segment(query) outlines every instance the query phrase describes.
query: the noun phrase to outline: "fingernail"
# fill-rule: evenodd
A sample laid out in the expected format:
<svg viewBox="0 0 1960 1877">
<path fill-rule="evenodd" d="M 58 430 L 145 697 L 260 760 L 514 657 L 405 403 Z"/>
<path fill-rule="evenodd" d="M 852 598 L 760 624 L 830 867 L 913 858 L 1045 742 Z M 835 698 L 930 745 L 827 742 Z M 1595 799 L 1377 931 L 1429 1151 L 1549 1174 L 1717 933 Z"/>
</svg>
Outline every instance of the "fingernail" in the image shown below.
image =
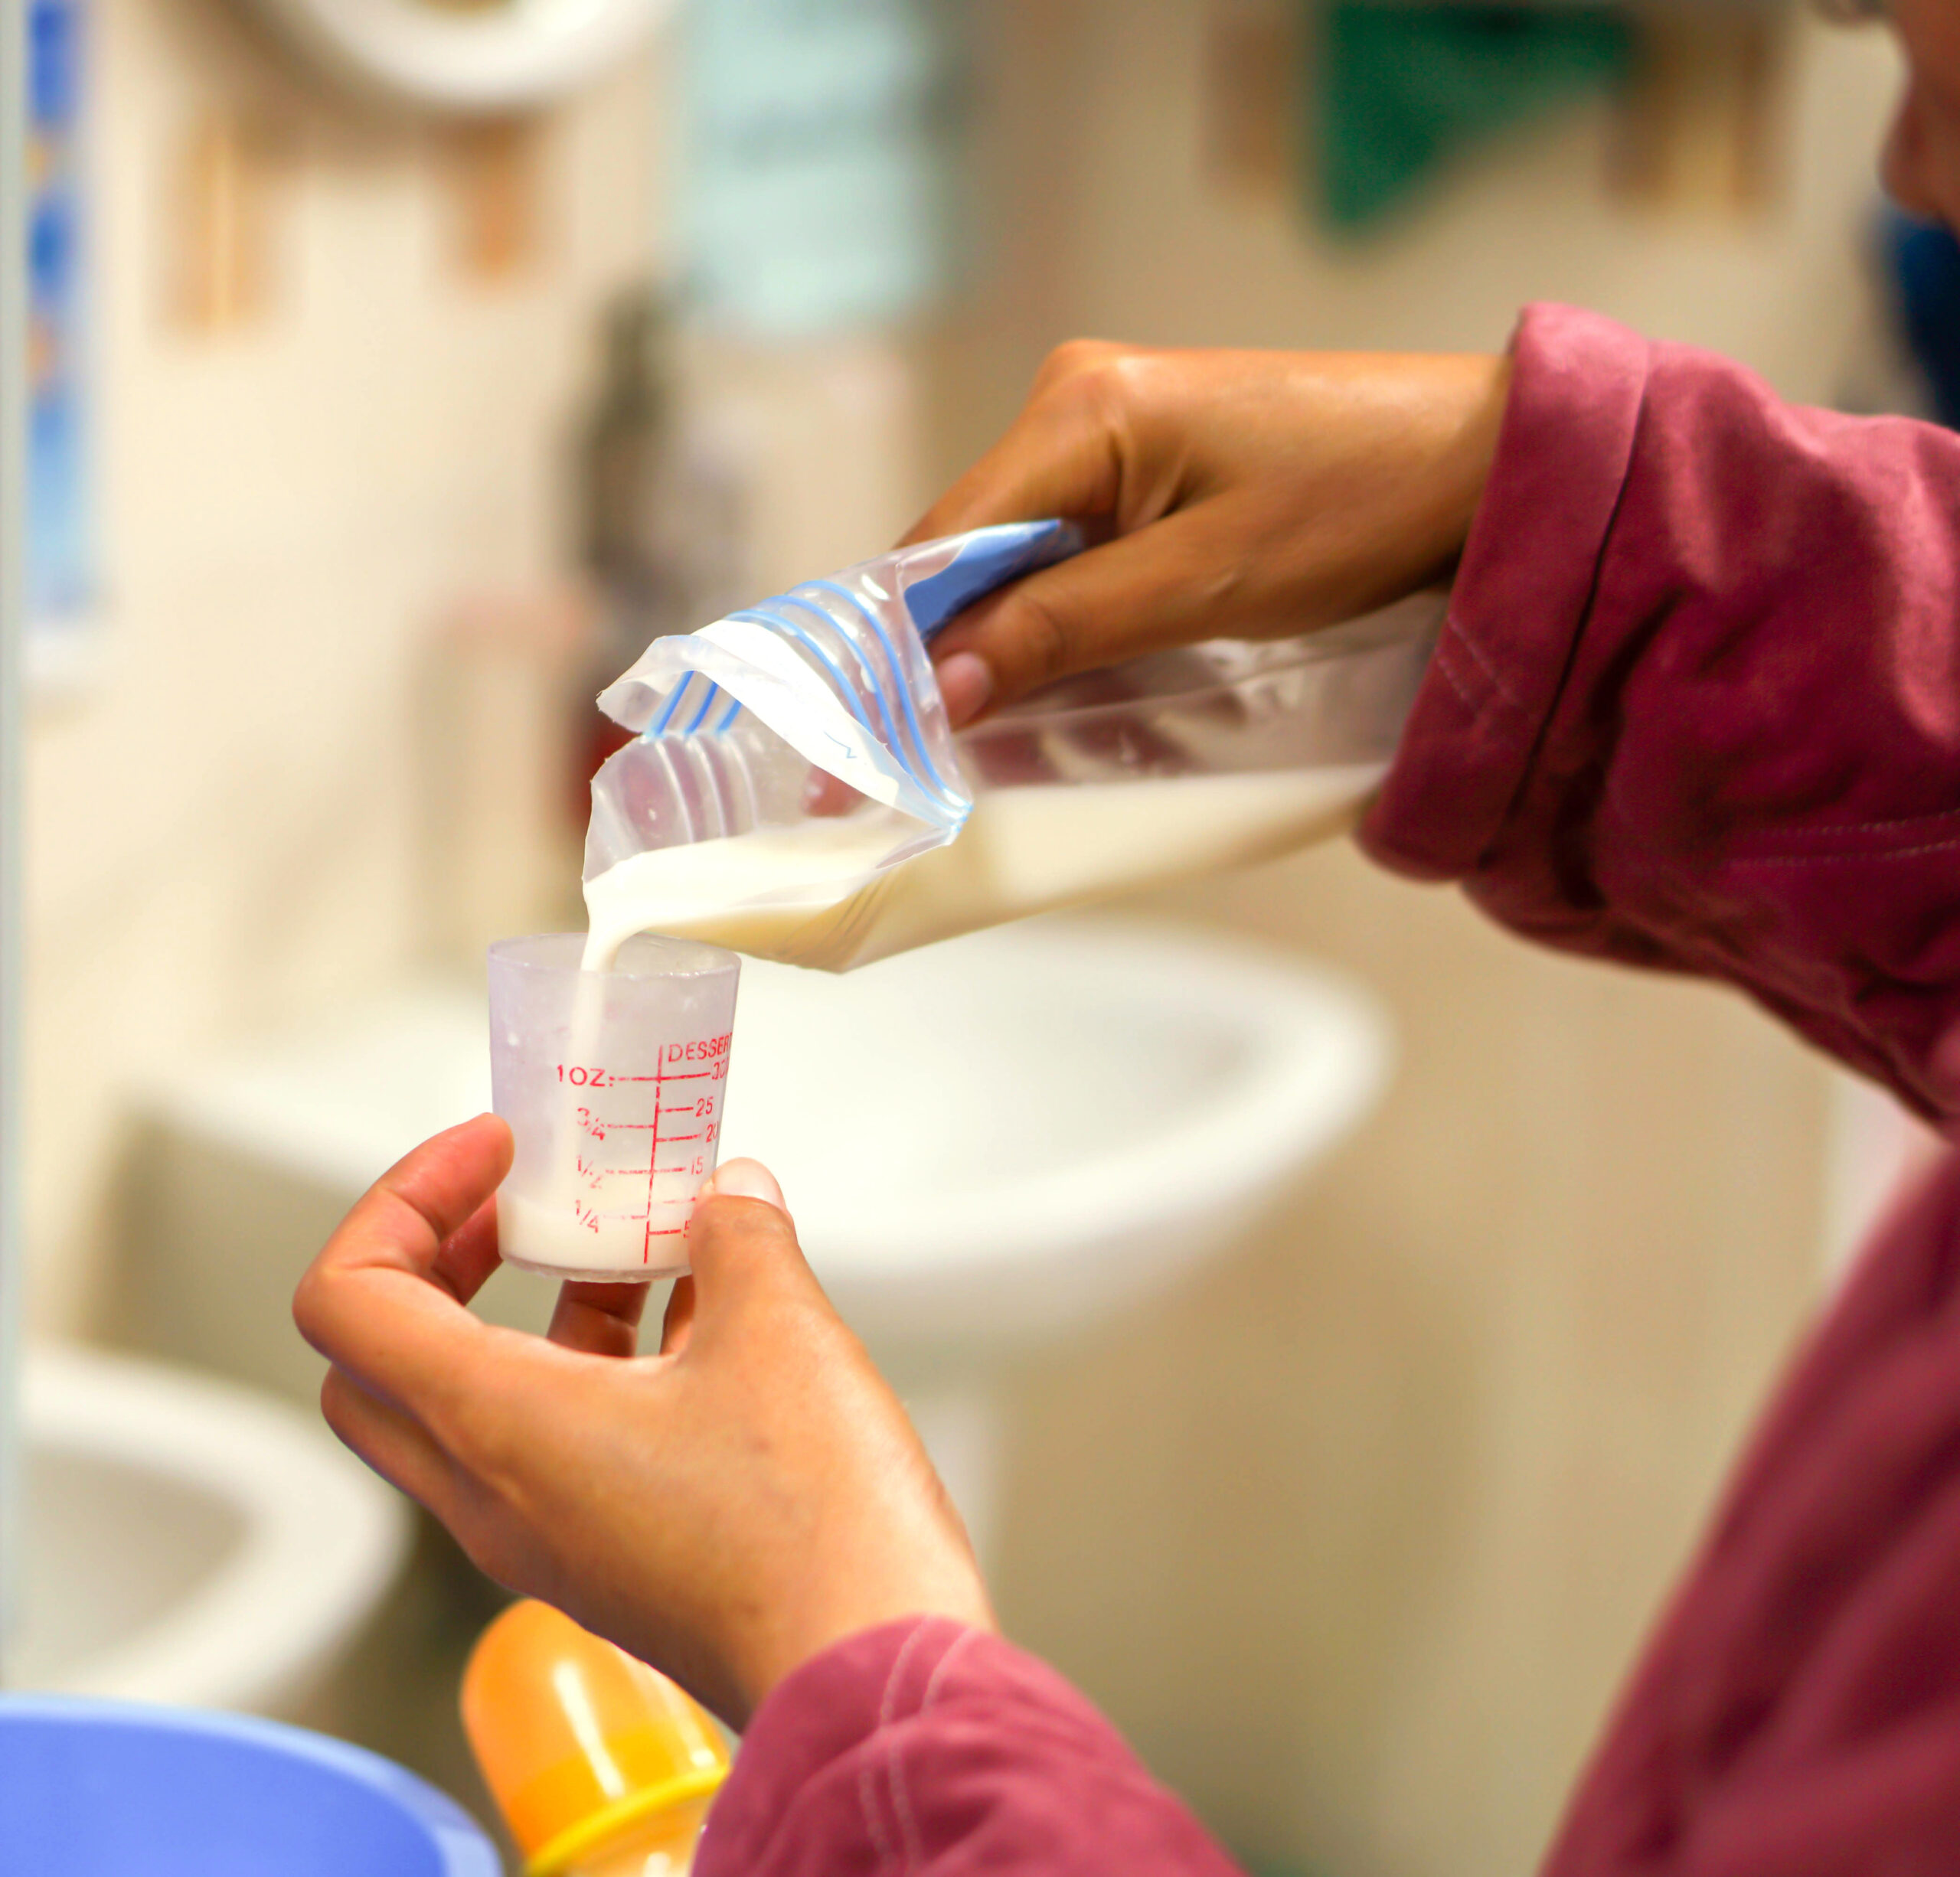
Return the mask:
<svg viewBox="0 0 1960 1877">
<path fill-rule="evenodd" d="M 978 715 L 992 697 L 995 689 L 995 677 L 990 666 L 978 654 L 961 650 L 951 655 L 936 668 L 936 677 L 952 726 L 959 729 Z"/>
<path fill-rule="evenodd" d="M 701 1197 L 731 1196 L 760 1200 L 780 1209 L 786 1209 L 784 1197 L 778 1183 L 766 1167 L 753 1159 L 738 1158 L 723 1164 L 702 1188 Z"/>
</svg>

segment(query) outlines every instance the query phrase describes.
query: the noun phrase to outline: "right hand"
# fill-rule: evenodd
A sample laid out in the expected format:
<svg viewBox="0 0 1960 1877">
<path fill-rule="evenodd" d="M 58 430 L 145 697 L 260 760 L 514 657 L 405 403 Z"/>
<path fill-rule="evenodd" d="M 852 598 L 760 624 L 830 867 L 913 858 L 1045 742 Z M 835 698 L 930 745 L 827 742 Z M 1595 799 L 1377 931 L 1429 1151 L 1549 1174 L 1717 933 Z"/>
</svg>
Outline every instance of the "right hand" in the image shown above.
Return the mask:
<svg viewBox="0 0 1960 1877">
<path fill-rule="evenodd" d="M 1096 546 L 979 602 L 938 637 L 933 649 L 942 691 L 956 725 L 1062 676 L 1205 638 L 1283 637 L 1369 612 L 1447 576 L 1462 553 L 1494 455 L 1511 369 L 1505 357 L 1152 350 L 1078 341 L 1051 354 L 1023 411 L 1004 436 L 931 508 L 905 538 L 919 540 L 999 522 L 1061 515 L 1083 523 Z"/>
</svg>

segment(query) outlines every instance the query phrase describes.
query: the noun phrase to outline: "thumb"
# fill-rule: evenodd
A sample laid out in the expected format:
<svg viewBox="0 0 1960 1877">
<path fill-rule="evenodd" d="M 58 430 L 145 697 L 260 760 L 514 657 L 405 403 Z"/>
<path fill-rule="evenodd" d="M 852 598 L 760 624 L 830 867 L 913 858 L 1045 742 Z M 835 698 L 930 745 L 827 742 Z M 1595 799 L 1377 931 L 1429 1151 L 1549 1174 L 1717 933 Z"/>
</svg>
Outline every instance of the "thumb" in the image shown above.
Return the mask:
<svg viewBox="0 0 1960 1877">
<path fill-rule="evenodd" d="M 762 1200 L 786 1214 L 788 1209 L 780 1187 L 772 1173 L 759 1161 L 749 1158 L 737 1158 L 722 1164 L 703 1186 L 699 1197 L 704 1201 L 713 1196 L 733 1196 Z"/>
<path fill-rule="evenodd" d="M 989 708 L 1002 706 L 1050 681 L 1148 653 L 1223 635 L 1258 638 L 1303 629 L 1316 622 L 1291 610 L 1263 617 L 1258 586 L 1219 571 L 1240 560 L 1236 521 L 1221 498 L 1214 498 L 1017 581 L 974 604 L 934 640 L 931 656 L 942 668 L 960 660 L 960 687 L 977 691 Z M 966 674 L 975 664 L 984 670 L 977 679 Z"/>
<path fill-rule="evenodd" d="M 695 1313 L 701 1320 L 760 1294 L 815 1285 L 779 1186 L 767 1169 L 753 1160 L 740 1159 L 725 1164 L 704 1187 L 688 1228 L 688 1245 L 695 1293 Z"/>
</svg>

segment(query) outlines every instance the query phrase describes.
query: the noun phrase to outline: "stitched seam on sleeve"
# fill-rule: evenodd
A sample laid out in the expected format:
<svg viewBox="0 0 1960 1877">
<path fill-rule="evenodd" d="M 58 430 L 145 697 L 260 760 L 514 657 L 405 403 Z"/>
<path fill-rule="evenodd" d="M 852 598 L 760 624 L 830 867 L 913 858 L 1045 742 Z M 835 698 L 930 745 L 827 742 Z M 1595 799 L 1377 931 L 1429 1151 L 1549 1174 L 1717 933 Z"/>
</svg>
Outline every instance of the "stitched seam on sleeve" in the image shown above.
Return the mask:
<svg viewBox="0 0 1960 1877">
<path fill-rule="evenodd" d="M 878 1814 L 874 1787 L 874 1758 L 868 1751 L 860 1764 L 858 1782 L 861 1814 L 881 1869 L 895 1865 L 897 1860 Z M 877 1731 L 881 1735 L 890 1725 L 895 1703 L 898 1683 L 911 1652 L 931 1620 L 921 1617 L 910 1632 L 893 1659 L 881 1697 Z"/>
<path fill-rule="evenodd" d="M 1642 436 L 1650 424 L 1655 350 L 1651 343 L 1645 346 L 1637 403 L 1619 471 L 1619 480 L 1596 544 L 1592 570 L 1576 618 L 1573 621 L 1558 672 L 1540 710 L 1520 705 L 1498 680 L 1486 655 L 1463 632 L 1453 606 L 1446 622 L 1443 643 L 1451 635 L 1476 658 L 1501 696 L 1517 709 L 1530 730 L 1530 742 L 1517 764 L 1511 797 L 1491 826 L 1478 863 L 1516 812 L 1537 769 L 1550 728 L 1573 680 L 1583 641 L 1598 605 L 1614 538 L 1638 461 Z"/>
<path fill-rule="evenodd" d="M 1446 618 L 1445 636 L 1455 635 L 1500 695 L 1541 733 L 1555 711 L 1569 681 L 1577 651 L 1596 604 L 1611 543 L 1639 456 L 1642 434 L 1648 426 L 1655 365 L 1655 346 L 1646 341 L 1642 346 L 1638 397 L 1619 468 L 1618 481 L 1596 545 L 1593 566 L 1577 616 L 1572 622 L 1562 669 L 1542 711 L 1521 701 L 1508 687 L 1494 659 L 1465 630 L 1456 606 L 1452 603 Z M 1535 748 L 1529 761 L 1536 762 Z"/>
<path fill-rule="evenodd" d="M 910 1797 L 900 1739 L 895 1729 L 887 1745 L 888 1779 L 893 1808 L 907 1853 L 907 1870 L 919 1872 L 924 1868 L 924 1849 Z M 965 1628 L 952 1640 L 933 1670 L 916 1712 L 922 1717 L 933 1704 L 948 1667 L 977 1632 Z"/>
<path fill-rule="evenodd" d="M 1772 843 L 1821 844 L 1864 834 L 1903 836 L 1907 830 L 1917 828 L 1928 832 L 1960 820 L 1960 809 L 1894 819 L 1777 831 L 1766 831 L 1739 843 L 1737 850 L 1723 853 L 1720 864 L 1782 866 L 1881 859 L 1943 850 L 1955 844 L 1950 841 L 1890 850 L 1862 847 L 1841 853 L 1749 851 Z M 1652 853 L 1675 853 L 1683 844 L 1661 842 L 1644 828 L 1641 817 L 1627 805 L 1621 785 L 1609 780 L 1601 799 L 1632 842 Z"/>
<path fill-rule="evenodd" d="M 860 1767 L 858 1782 L 861 1814 L 880 1869 L 890 1867 L 895 1862 L 890 1845 L 877 1813 L 872 1780 L 872 1763 L 867 1757 Z"/>
<path fill-rule="evenodd" d="M 1445 636 L 1439 645 L 1452 641 L 1461 645 L 1501 699 L 1521 714 L 1530 715 L 1523 704 L 1509 690 L 1494 661 L 1467 632 L 1453 611 L 1446 617 Z"/>
<path fill-rule="evenodd" d="M 943 1677 L 952 1663 L 978 1632 L 969 1627 L 962 1631 L 945 1652 L 934 1669 L 923 1693 L 918 1712 L 922 1715 L 931 1707 L 939 1690 Z"/>
<path fill-rule="evenodd" d="M 1897 831 L 1914 828 L 1929 828 L 1939 824 L 1951 824 L 1960 818 L 1960 809 L 1949 809 L 1915 815 L 1879 818 L 1867 821 L 1790 831 L 1777 837 L 1791 840 L 1822 840 L 1847 834 Z"/>
<path fill-rule="evenodd" d="M 1646 346 L 1638 404 L 1628 434 L 1625 457 L 1620 465 L 1619 482 L 1596 547 L 1595 561 L 1582 608 L 1568 640 L 1563 667 L 1538 723 L 1540 743 L 1569 687 L 1588 628 L 1597 608 L 1616 529 L 1626 504 L 1639 459 L 1642 436 L 1651 424 L 1655 349 L 1651 343 Z M 1527 774 L 1537 763 L 1539 751 L 1535 746 L 1527 762 Z"/>
<path fill-rule="evenodd" d="M 1473 717 L 1479 714 L 1481 707 L 1479 700 L 1473 697 L 1463 682 L 1450 668 L 1452 646 L 1450 638 L 1446 635 L 1439 638 L 1432 658 L 1435 668 L 1444 678 L 1452 690 Z"/>
<path fill-rule="evenodd" d="M 881 1708 L 880 1732 L 884 1742 L 887 1789 L 906 1855 L 906 1869 L 914 1873 L 923 1869 L 924 1849 L 903 1779 L 899 1729 L 893 1724 L 895 1718 L 890 1698 L 895 1691 L 898 1663 L 894 1663 L 893 1683 L 888 1686 L 887 1701 Z M 907 1640 L 899 1661 L 902 1661 L 926 1626 L 923 1624 Z M 940 1663 L 935 1666 L 934 1680 L 946 1657 L 943 1653 Z M 923 1712 L 923 1699 L 913 1713 Z"/>
<path fill-rule="evenodd" d="M 1951 839 L 1903 847 L 1860 848 L 1850 852 L 1776 855 L 1728 852 L 1717 853 L 1705 863 L 1713 870 L 1747 869 L 1790 869 L 1868 863 L 1876 864 L 1951 851 L 1960 847 L 1960 835 Z M 1644 856 L 1679 867 L 1687 861 L 1681 844 L 1663 841 L 1645 830 L 1609 788 L 1602 798 L 1602 806 L 1619 825 L 1619 838 Z"/>
<path fill-rule="evenodd" d="M 1960 837 L 1944 841 L 1902 848 L 1866 850 L 1848 853 L 1789 856 L 1730 856 L 1717 864 L 1730 867 L 1771 868 L 1801 868 L 1838 864 L 1879 863 L 1949 851 L 1960 847 Z"/>
</svg>

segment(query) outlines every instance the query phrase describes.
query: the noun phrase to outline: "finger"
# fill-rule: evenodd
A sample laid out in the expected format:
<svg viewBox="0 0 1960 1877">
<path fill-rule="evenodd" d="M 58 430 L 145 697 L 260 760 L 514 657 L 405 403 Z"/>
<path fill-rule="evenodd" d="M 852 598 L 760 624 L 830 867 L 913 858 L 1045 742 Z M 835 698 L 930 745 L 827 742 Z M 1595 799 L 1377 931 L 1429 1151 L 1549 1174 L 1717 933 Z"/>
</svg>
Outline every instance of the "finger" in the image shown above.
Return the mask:
<svg viewBox="0 0 1960 1877">
<path fill-rule="evenodd" d="M 508 1125 L 495 1115 L 483 1114 L 439 1134 L 405 1156 L 379 1179 L 367 1198 L 387 1195 L 420 1216 L 434 1245 L 439 1245 L 470 1222 L 508 1172 L 514 1147 Z"/>
<path fill-rule="evenodd" d="M 720 1182 L 727 1197 L 754 1197 L 783 1210 L 779 1187 L 766 1169 L 752 1160 L 739 1159 L 724 1164 L 702 1187 L 696 1207 L 715 1196 Z M 670 1357 L 680 1355 L 691 1340 L 696 1311 L 697 1291 L 691 1274 L 678 1278 L 670 1294 L 663 1319 L 659 1353 Z"/>
<path fill-rule="evenodd" d="M 1116 510 L 1122 492 L 1124 459 L 1119 429 L 1108 400 L 1090 395 L 1044 396 L 1038 393 L 1012 426 L 908 531 L 900 546 L 1001 522 L 1060 516 L 1078 519 L 1108 514 Z"/>
<path fill-rule="evenodd" d="M 548 1340 L 564 1347 L 602 1356 L 629 1358 L 637 1353 L 639 1327 L 651 1286 L 645 1283 L 606 1283 L 573 1281 L 563 1285 L 547 1333 Z"/>
<path fill-rule="evenodd" d="M 443 1243 L 431 1273 L 433 1281 L 462 1304 L 468 1304 L 501 1264 L 495 1196 L 485 1201 L 468 1221 Z"/>
<path fill-rule="evenodd" d="M 970 608 L 936 640 L 933 655 L 942 668 L 972 658 L 985 668 L 990 707 L 998 707 L 1054 680 L 1152 651 L 1220 636 L 1265 637 L 1306 630 L 1321 622 L 1294 606 L 1271 606 L 1272 584 L 1249 582 L 1236 528 L 1221 500 L 1201 504 L 1029 576 Z"/>
<path fill-rule="evenodd" d="M 426 1419 L 419 1397 L 426 1392 L 443 1398 L 452 1392 L 485 1327 L 459 1305 L 457 1289 L 483 1262 L 482 1209 L 509 1165 L 511 1140 L 507 1126 L 485 1115 L 436 1137 L 399 1162 L 351 1210 L 302 1279 L 294 1301 L 294 1319 L 306 1340 L 367 1389 Z"/>
<path fill-rule="evenodd" d="M 685 1348 L 691 1334 L 694 1311 L 694 1288 L 691 1276 L 684 1276 L 677 1281 L 670 1295 L 663 1320 L 660 1353 L 666 1356 L 678 1356 Z"/>
<path fill-rule="evenodd" d="M 722 1164 L 702 1186 L 698 1197 L 704 1201 L 717 1196 L 757 1199 L 787 1214 L 788 1208 L 779 1183 L 764 1164 L 750 1157 L 740 1157 Z"/>
<path fill-rule="evenodd" d="M 935 675 L 951 727 L 958 730 L 976 719 L 992 700 L 996 684 L 992 670 L 983 658 L 973 651 L 956 650 L 935 664 Z"/>
<path fill-rule="evenodd" d="M 365 1392 L 341 1370 L 330 1368 L 322 1385 L 320 1401 L 322 1415 L 331 1431 L 374 1471 L 423 1505 L 439 1519 L 444 1518 L 454 1477 L 451 1461 L 434 1440 L 411 1416 Z"/>
<path fill-rule="evenodd" d="M 813 818 L 833 818 L 843 815 L 863 805 L 867 799 L 859 791 L 828 772 L 813 767 L 805 780 L 802 799 L 802 812 Z"/>
<path fill-rule="evenodd" d="M 717 1312 L 757 1295 L 799 1289 L 814 1283 L 774 1177 L 756 1161 L 738 1159 L 720 1167 L 694 1214 L 689 1226 L 688 1247 L 694 1293 L 692 1323 L 697 1327 Z"/>
</svg>

